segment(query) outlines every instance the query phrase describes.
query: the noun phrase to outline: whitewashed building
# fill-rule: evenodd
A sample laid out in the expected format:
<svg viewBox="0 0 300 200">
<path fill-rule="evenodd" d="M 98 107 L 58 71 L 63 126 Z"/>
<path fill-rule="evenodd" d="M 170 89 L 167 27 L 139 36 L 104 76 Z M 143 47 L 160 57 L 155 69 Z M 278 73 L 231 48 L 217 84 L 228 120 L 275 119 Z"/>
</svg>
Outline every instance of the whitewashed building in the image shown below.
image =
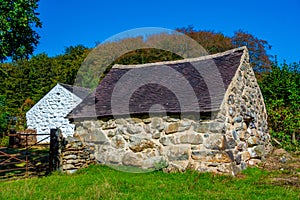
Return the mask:
<svg viewBox="0 0 300 200">
<path fill-rule="evenodd" d="M 26 114 L 27 125 L 28 129 L 35 129 L 38 134 L 49 134 L 51 129 L 60 128 L 64 137 L 72 136 L 74 132 L 74 125 L 69 123 L 69 121 L 66 117 L 68 113 L 78 105 L 88 94 L 89 90 L 85 88 L 67 85 L 66 84 L 58 83 L 55 87 L 50 90 L 46 95 L 29 110 Z M 43 142 L 49 142 L 49 137 L 41 135 L 36 137 L 38 141 L 43 140 Z"/>
</svg>

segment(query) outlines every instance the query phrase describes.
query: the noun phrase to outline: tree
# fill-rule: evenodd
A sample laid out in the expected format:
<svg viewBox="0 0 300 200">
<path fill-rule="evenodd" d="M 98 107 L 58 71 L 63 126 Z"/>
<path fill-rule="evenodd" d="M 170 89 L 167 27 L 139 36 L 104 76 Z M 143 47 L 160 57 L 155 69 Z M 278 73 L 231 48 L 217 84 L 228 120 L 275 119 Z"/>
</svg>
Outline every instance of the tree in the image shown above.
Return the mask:
<svg viewBox="0 0 300 200">
<path fill-rule="evenodd" d="M 212 54 L 226 51 L 231 49 L 234 48 L 231 38 L 221 33 L 217 33 L 213 31 L 195 30 L 193 26 L 192 27 L 191 25 L 186 28 L 177 28 L 176 31 L 181 32 L 185 34 L 190 37 L 196 41 L 210 54 Z"/>
<path fill-rule="evenodd" d="M 235 32 L 233 37 L 231 38 L 232 42 L 232 44 L 236 47 L 247 46 L 248 50 L 249 50 L 250 62 L 254 71 L 258 73 L 269 71 L 271 68 L 271 62 L 270 58 L 272 58 L 272 56 L 268 55 L 266 51 L 271 50 L 271 47 L 266 40 L 260 39 L 251 34 L 241 30 Z"/>
<path fill-rule="evenodd" d="M 15 60 L 22 58 L 28 59 L 33 52 L 38 43 L 40 37 L 34 29 L 35 28 L 41 28 L 42 24 L 37 16 L 40 14 L 35 11 L 38 7 L 38 0 L 1 0 L 0 3 L 0 61 L 2 62 L 8 58 Z"/>
<path fill-rule="evenodd" d="M 272 56 L 266 52 L 271 49 L 271 47 L 266 40 L 260 39 L 253 35 L 244 31 L 239 30 L 234 33 L 233 37 L 229 37 L 221 33 L 218 33 L 213 31 L 195 30 L 193 26 L 189 26 L 185 28 L 177 28 L 176 30 L 185 34 L 189 36 L 195 40 L 207 50 L 211 54 L 222 52 L 238 47 L 245 46 L 249 49 L 250 63 L 257 76 L 259 75 L 263 72 L 269 71 L 271 68 L 271 63 Z"/>
</svg>

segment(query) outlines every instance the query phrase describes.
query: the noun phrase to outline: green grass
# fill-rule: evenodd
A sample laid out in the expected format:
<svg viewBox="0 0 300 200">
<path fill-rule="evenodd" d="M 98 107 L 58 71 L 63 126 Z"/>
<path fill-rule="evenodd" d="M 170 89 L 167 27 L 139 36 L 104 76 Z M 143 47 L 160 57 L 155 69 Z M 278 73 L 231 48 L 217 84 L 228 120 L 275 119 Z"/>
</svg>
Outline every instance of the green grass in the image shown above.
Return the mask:
<svg viewBox="0 0 300 200">
<path fill-rule="evenodd" d="M 147 199 L 238 199 L 300 199 L 300 190 L 295 187 L 287 186 L 277 186 L 268 181 L 268 177 L 272 175 L 268 172 L 255 168 L 245 170 L 241 176 L 237 177 L 215 175 L 208 173 L 200 173 L 192 171 L 181 173 L 168 174 L 158 171 L 147 173 L 128 173 L 114 170 L 108 167 L 97 165 L 81 170 L 74 174 L 70 175 L 55 173 L 47 177 L 18 180 L 5 182 L 0 182 L 0 199 Z"/>
</svg>

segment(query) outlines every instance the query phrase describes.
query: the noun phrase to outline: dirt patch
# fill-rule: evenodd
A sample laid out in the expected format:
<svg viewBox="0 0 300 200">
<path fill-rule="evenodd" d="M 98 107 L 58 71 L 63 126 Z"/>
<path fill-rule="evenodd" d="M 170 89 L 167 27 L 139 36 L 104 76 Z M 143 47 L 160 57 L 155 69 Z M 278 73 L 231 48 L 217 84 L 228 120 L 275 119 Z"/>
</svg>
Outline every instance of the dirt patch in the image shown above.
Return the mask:
<svg viewBox="0 0 300 200">
<path fill-rule="evenodd" d="M 269 178 L 269 180 L 272 184 L 277 185 L 284 185 L 293 186 L 299 188 L 300 188 L 300 156 L 299 154 L 291 153 L 288 152 L 283 149 L 274 149 L 272 153 L 266 158 L 265 162 L 263 162 L 261 166 L 257 166 L 260 168 L 267 171 L 272 172 Z"/>
</svg>

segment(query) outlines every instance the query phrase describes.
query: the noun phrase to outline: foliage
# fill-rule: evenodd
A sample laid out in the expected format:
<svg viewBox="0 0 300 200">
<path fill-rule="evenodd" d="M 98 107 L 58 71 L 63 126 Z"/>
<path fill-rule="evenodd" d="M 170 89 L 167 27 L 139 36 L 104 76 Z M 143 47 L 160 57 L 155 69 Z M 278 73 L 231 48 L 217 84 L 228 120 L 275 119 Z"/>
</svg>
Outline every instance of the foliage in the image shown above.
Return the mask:
<svg viewBox="0 0 300 200">
<path fill-rule="evenodd" d="M 213 31 L 204 31 L 196 30 L 191 26 L 186 27 L 188 28 L 177 28 L 176 30 L 183 33 L 187 35 L 196 41 L 210 54 L 212 54 L 226 51 L 231 49 L 234 48 L 234 47 L 231 41 L 231 38 L 221 33 L 217 33 Z"/>
<path fill-rule="evenodd" d="M 7 110 L 6 107 L 6 97 L 4 95 L 0 95 L 0 137 L 4 137 L 3 136 L 7 129 L 9 118 L 8 120 L 9 114 L 6 110 Z"/>
<path fill-rule="evenodd" d="M 248 48 L 250 57 L 250 64 L 252 65 L 254 72 L 259 73 L 264 72 L 270 70 L 271 66 L 271 62 L 272 56 L 266 52 L 271 49 L 271 47 L 266 40 L 260 39 L 253 35 L 244 31 L 240 30 L 236 31 L 232 37 L 226 36 L 221 33 L 217 33 L 213 31 L 203 31 L 195 30 L 193 26 L 189 26 L 185 28 L 177 28 L 176 30 L 185 34 L 189 36 L 195 40 L 207 50 L 211 54 L 222 52 L 233 48 L 245 46 Z"/>
<path fill-rule="evenodd" d="M 47 177 L 5 182 L 0 183 L 1 189 L 0 198 L 3 199 L 252 199 L 299 199 L 299 189 L 297 188 L 284 185 L 274 185 L 269 180 L 273 174 L 254 168 L 245 170 L 241 178 L 222 175 L 217 175 L 210 173 L 202 173 L 194 171 L 188 171 L 184 173 L 178 173 L 168 174 L 161 171 L 157 171 L 149 173 L 128 173 L 114 170 L 106 166 L 91 166 L 88 168 L 71 175 L 56 173 Z"/>
<path fill-rule="evenodd" d="M 4 61 L 9 57 L 15 60 L 22 58 L 27 58 L 33 53 L 34 49 L 37 45 L 40 37 L 34 29 L 37 28 L 41 28 L 42 24 L 37 16 L 40 14 L 36 12 L 38 5 L 38 0 L 2 0 L 0 3 L 0 61 Z"/>
<path fill-rule="evenodd" d="M 250 62 L 254 71 L 258 73 L 264 72 L 270 70 L 271 68 L 271 60 L 272 56 L 267 54 L 267 50 L 271 50 L 271 47 L 266 40 L 260 39 L 249 33 L 240 30 L 235 32 L 233 37 L 231 38 L 233 46 L 236 47 L 247 46 L 248 50 L 249 50 Z"/>
<path fill-rule="evenodd" d="M 0 125 L 0 134 L 4 133 L 8 130 L 9 126 L 13 126 L 17 129 L 23 129 L 26 125 L 25 115 L 27 111 L 59 82 L 72 85 L 73 84 L 78 70 L 84 58 L 86 57 L 90 50 L 81 45 L 80 45 L 67 48 L 65 54 L 51 58 L 45 54 L 41 54 L 34 56 L 29 60 L 21 60 L 11 63 L 4 63 L 0 65 L 0 70 L 7 76 L 3 76 L 3 79 L 0 79 Z"/>
<path fill-rule="evenodd" d="M 285 62 L 280 66 L 275 62 L 272 68 L 272 71 L 263 75 L 263 79 L 260 83 L 260 85 L 265 101 L 268 114 L 268 122 L 272 137 L 278 142 L 273 144 L 280 145 L 284 147 L 288 150 L 299 150 L 300 144 L 300 99 L 300 63 L 293 63 L 288 66 Z"/>
<path fill-rule="evenodd" d="M 0 137 L 0 147 L 8 147 L 9 143 L 9 136 L 2 136 L 4 137 Z"/>
<path fill-rule="evenodd" d="M 165 50 L 170 48 L 169 38 L 166 34 L 150 35 L 145 40 L 141 37 L 131 38 L 127 38 L 119 41 L 102 44 L 101 47 L 93 51 L 81 45 L 73 46 L 67 48 L 64 54 L 50 58 L 47 54 L 41 54 L 33 56 L 30 60 L 19 60 L 12 63 L 4 63 L 0 65 L 0 74 L 2 78 L 0 81 L 0 101 L 1 105 L 0 112 L 0 134 L 6 133 L 9 125 L 16 126 L 17 129 L 25 127 L 25 113 L 49 91 L 53 87 L 59 82 L 73 85 L 76 77 L 78 82 L 83 86 L 89 87 L 97 84 L 102 77 L 99 78 L 99 66 L 105 66 L 104 71 L 104 75 L 115 64 L 140 64 L 152 62 L 181 59 L 188 49 L 179 50 L 175 48 L 172 52 Z M 233 37 L 228 37 L 223 34 L 210 31 L 195 30 L 192 26 L 178 29 L 177 30 L 193 38 L 196 42 L 200 44 L 211 54 L 225 51 L 237 47 L 247 45 L 250 55 L 250 61 L 259 79 L 269 117 L 269 125 L 272 137 L 288 150 L 292 150 L 299 149 L 299 109 L 299 64 L 295 63 L 291 65 L 284 64 L 280 67 L 276 62 L 271 71 L 271 56 L 266 53 L 271 47 L 267 41 L 258 38 L 249 33 L 240 30 L 236 32 Z M 175 37 L 171 39 L 174 44 L 173 47 L 179 46 L 176 41 L 181 41 L 185 38 Z M 129 51 L 129 49 L 136 49 L 137 46 L 146 48 Z M 151 48 L 151 45 L 162 47 L 158 49 Z M 78 72 L 79 67 L 84 71 Z M 116 55 L 121 55 L 118 57 L 112 57 Z M 34 4 L 38 1 L 31 1 Z M 2 6 L 6 3 L 2 1 Z M 86 59 L 88 54 L 90 59 Z"/>
</svg>

